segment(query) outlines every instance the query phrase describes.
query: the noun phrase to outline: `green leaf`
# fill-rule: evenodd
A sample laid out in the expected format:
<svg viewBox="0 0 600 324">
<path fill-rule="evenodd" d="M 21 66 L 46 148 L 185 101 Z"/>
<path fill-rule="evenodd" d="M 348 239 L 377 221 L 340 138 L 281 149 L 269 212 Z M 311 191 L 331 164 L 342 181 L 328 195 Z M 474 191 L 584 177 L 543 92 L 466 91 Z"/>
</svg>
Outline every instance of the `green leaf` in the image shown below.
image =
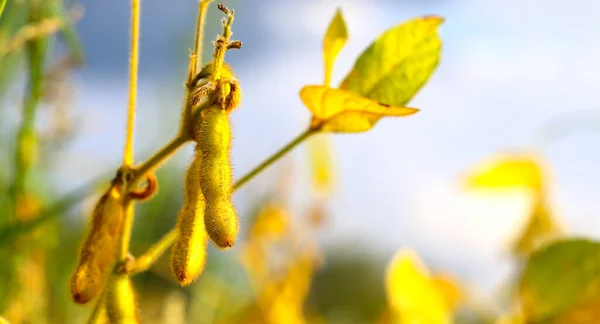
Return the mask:
<svg viewBox="0 0 600 324">
<path fill-rule="evenodd" d="M 557 241 L 534 253 L 529 260 L 521 280 L 519 293 L 523 308 L 529 322 L 535 323 L 554 319 L 569 312 L 573 308 L 586 304 L 600 297 L 600 243 L 585 239 L 570 239 Z"/>
<path fill-rule="evenodd" d="M 437 28 L 443 22 L 443 18 L 438 16 L 423 16 L 409 21 L 390 29 L 384 33 L 362 53 L 340 87 L 360 95 L 382 103 L 397 106 L 405 106 L 415 94 L 426 82 L 438 64 L 441 52 L 441 41 L 437 34 Z"/>
<path fill-rule="evenodd" d="M 325 74 L 325 79 L 324 84 L 329 86 L 331 81 L 331 76 L 335 60 L 337 56 L 347 41 L 348 37 L 348 34 L 345 22 L 340 8 L 338 8 L 334 17 L 330 23 L 324 38 L 323 46 L 323 50 Z"/>
</svg>

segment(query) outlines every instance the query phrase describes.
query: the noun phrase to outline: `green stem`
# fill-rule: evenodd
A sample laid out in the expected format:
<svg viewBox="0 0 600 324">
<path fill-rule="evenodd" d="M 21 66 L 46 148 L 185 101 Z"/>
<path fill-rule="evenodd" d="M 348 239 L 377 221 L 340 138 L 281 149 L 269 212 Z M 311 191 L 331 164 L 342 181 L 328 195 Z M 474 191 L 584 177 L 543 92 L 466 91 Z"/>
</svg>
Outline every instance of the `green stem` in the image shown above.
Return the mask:
<svg viewBox="0 0 600 324">
<path fill-rule="evenodd" d="M 234 186 L 234 191 L 238 189 L 253 178 L 262 171 L 276 161 L 310 136 L 314 134 L 316 131 L 310 128 L 303 132 L 290 142 L 274 154 L 252 170 L 236 182 Z"/>
<path fill-rule="evenodd" d="M 203 46 L 205 30 L 205 24 L 208 8 L 213 0 L 200 0 L 198 15 L 197 20 L 197 27 L 195 37 L 194 47 L 194 51 L 196 58 L 194 76 L 199 73 L 202 68 L 203 52 Z"/>
<path fill-rule="evenodd" d="M 130 199 L 126 199 L 123 204 L 123 223 L 121 227 L 121 232 L 119 238 L 118 245 L 119 243 L 118 258 L 119 262 L 125 262 L 128 254 L 131 235 L 134 219 L 134 202 Z"/>
<path fill-rule="evenodd" d="M 13 181 L 9 191 L 13 206 L 13 215 L 16 219 L 17 206 L 19 197 L 23 192 L 28 173 L 32 167 L 37 155 L 36 149 L 37 143 L 35 128 L 37 109 L 42 96 L 43 70 L 43 66 L 47 43 L 45 38 L 43 37 L 28 41 L 26 47 L 29 65 L 29 93 L 24 105 L 23 118 L 17 137 L 15 155 L 15 173 Z M 34 23 L 39 21 L 44 17 L 41 8 L 31 5 L 29 9 L 29 16 L 28 23 Z"/>
<path fill-rule="evenodd" d="M 189 140 L 186 137 L 178 135 L 146 161 L 139 165 L 135 167 L 135 171 L 132 183 L 134 186 L 138 181 L 142 180 L 142 177 L 158 167 L 171 156 L 186 142 Z"/>
<path fill-rule="evenodd" d="M 7 0 L 0 0 L 0 16 L 1 18 L 6 4 Z"/>
<path fill-rule="evenodd" d="M 126 272 L 130 275 L 134 275 L 141 272 L 145 271 L 167 250 L 169 246 L 173 243 L 177 236 L 177 229 L 172 229 L 157 242 L 150 247 L 146 252 L 137 258 L 135 260 L 129 268 L 126 268 Z"/>
<path fill-rule="evenodd" d="M 104 301 L 106 293 L 106 289 L 104 289 L 102 294 L 98 297 L 98 300 L 94 307 L 90 316 L 87 323 L 90 324 L 99 324 L 102 317 L 106 314 L 105 311 L 105 301 Z M 108 280 L 112 280 L 112 276 Z"/>
<path fill-rule="evenodd" d="M 220 80 L 222 72 L 222 67 L 224 63 L 225 54 L 227 50 L 227 46 L 232 35 L 231 28 L 234 19 L 233 12 L 226 10 L 227 18 L 223 25 L 223 32 L 221 36 L 219 36 L 215 42 L 215 50 L 214 52 L 212 80 Z M 223 6 L 218 8 L 224 8 Z"/>
</svg>

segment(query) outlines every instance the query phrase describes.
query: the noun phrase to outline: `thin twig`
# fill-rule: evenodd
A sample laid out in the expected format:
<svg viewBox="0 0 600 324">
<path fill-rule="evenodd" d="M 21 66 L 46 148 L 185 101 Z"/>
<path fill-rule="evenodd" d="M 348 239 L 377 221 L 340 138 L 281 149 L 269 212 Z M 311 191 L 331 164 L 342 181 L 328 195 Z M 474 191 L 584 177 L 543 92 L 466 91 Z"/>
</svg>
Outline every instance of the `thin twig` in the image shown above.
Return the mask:
<svg viewBox="0 0 600 324">
<path fill-rule="evenodd" d="M 129 95 L 127 115 L 126 136 L 123 163 L 124 166 L 133 166 L 133 139 L 134 131 L 135 113 L 137 94 L 138 61 L 139 57 L 139 25 L 140 7 L 139 0 L 131 0 L 131 39 L 130 48 L 129 71 Z"/>
</svg>

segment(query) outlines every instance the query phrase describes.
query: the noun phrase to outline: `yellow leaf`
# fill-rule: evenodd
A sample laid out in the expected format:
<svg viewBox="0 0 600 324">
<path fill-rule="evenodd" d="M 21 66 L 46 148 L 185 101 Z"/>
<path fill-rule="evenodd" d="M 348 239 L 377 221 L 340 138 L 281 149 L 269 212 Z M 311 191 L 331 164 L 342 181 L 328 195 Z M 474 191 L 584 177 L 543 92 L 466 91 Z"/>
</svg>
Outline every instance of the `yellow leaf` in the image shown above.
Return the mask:
<svg viewBox="0 0 600 324">
<path fill-rule="evenodd" d="M 352 69 L 341 84 L 340 88 L 385 104 L 400 106 L 406 105 L 415 94 L 426 82 L 438 64 L 441 52 L 441 41 L 437 34 L 437 28 L 443 22 L 443 18 L 438 16 L 425 16 L 412 19 L 385 32 L 368 47 L 360 56 Z"/>
<path fill-rule="evenodd" d="M 323 133 L 322 135 L 309 139 L 309 151 L 312 170 L 313 186 L 316 192 L 320 194 L 325 195 L 330 192 L 333 186 L 333 173 L 334 169 L 332 160 L 330 143 L 328 138 Z"/>
<path fill-rule="evenodd" d="M 466 177 L 467 185 L 473 188 L 498 188 L 511 189 L 521 187 L 527 188 L 539 193 L 543 188 L 544 172 L 539 158 L 530 153 L 516 152 L 498 154 L 482 162 L 470 170 Z"/>
<path fill-rule="evenodd" d="M 532 252 L 541 246 L 559 237 L 562 232 L 561 228 L 557 221 L 553 215 L 551 210 L 546 201 L 542 198 L 538 197 L 525 227 L 516 240 L 512 248 L 513 253 L 518 256 L 528 257 Z"/>
<path fill-rule="evenodd" d="M 330 23 L 324 38 L 323 46 L 323 50 L 325 74 L 325 79 L 324 84 L 329 87 L 331 80 L 331 76 L 335 59 L 345 44 L 348 38 L 348 34 L 345 22 L 340 8 L 338 8 L 334 17 Z"/>
<path fill-rule="evenodd" d="M 575 311 L 581 307 L 595 303 L 600 297 L 600 243 L 584 239 L 570 239 L 555 242 L 536 252 L 531 256 L 522 276 L 519 289 L 519 297 L 525 315 L 529 322 L 535 323 L 557 319 L 570 313 L 572 317 L 577 316 Z M 595 318 L 594 323 L 600 323 L 600 318 Z"/>
<path fill-rule="evenodd" d="M 263 289 L 257 296 L 257 301 L 267 320 L 261 322 L 270 324 L 273 323 L 284 323 L 299 324 L 306 323 L 304 316 L 303 308 L 310 289 L 310 287 L 316 266 L 318 265 L 315 252 L 311 250 L 308 250 L 303 252 L 294 259 L 287 270 L 281 278 L 272 276 Z"/>
<path fill-rule="evenodd" d="M 458 304 L 462 301 L 463 297 L 463 293 L 459 284 L 458 280 L 453 277 L 449 275 L 435 275 L 432 279 L 433 284 L 442 295 L 449 309 L 455 309 Z"/>
<path fill-rule="evenodd" d="M 284 206 L 277 203 L 269 202 L 260 208 L 260 209 L 257 215 L 256 215 L 249 234 L 251 240 L 270 239 L 276 240 L 282 238 L 286 233 L 289 228 L 289 223 L 291 218 L 288 212 Z"/>
<path fill-rule="evenodd" d="M 419 109 L 404 107 L 397 107 L 385 105 L 369 99 L 361 97 L 344 90 L 330 88 L 325 86 L 311 85 L 303 87 L 300 92 L 300 96 L 303 102 L 312 113 L 311 129 L 329 132 L 362 132 L 371 129 L 382 116 L 407 116 L 416 113 Z"/>
<path fill-rule="evenodd" d="M 386 278 L 386 287 L 388 299 L 395 318 L 399 318 L 401 323 L 435 324 L 442 323 L 451 323 L 451 313 L 442 293 L 438 290 L 435 284 L 431 279 L 427 270 L 420 260 L 417 254 L 411 250 L 400 250 L 396 255 L 388 267 Z"/>
</svg>

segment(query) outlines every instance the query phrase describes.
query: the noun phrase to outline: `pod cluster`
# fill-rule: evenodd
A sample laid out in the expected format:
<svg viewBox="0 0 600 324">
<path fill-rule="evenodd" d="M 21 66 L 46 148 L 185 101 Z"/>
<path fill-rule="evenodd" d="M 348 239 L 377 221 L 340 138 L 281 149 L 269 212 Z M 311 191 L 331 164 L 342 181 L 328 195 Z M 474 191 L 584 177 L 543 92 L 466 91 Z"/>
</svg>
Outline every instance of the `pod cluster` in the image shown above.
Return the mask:
<svg viewBox="0 0 600 324">
<path fill-rule="evenodd" d="M 239 103 L 241 99 L 241 93 L 239 85 L 235 79 L 221 78 L 213 92 L 213 104 L 198 113 L 194 125 L 193 138 L 196 143 L 195 156 L 185 175 L 184 203 L 179 213 L 177 222 L 178 236 L 172 248 L 171 263 L 172 269 L 180 285 L 188 285 L 199 275 L 205 265 L 207 240 L 211 239 L 215 245 L 221 248 L 229 248 L 234 246 L 238 231 L 238 217 L 231 199 L 233 185 L 230 159 L 231 133 L 229 114 Z"/>
</svg>

